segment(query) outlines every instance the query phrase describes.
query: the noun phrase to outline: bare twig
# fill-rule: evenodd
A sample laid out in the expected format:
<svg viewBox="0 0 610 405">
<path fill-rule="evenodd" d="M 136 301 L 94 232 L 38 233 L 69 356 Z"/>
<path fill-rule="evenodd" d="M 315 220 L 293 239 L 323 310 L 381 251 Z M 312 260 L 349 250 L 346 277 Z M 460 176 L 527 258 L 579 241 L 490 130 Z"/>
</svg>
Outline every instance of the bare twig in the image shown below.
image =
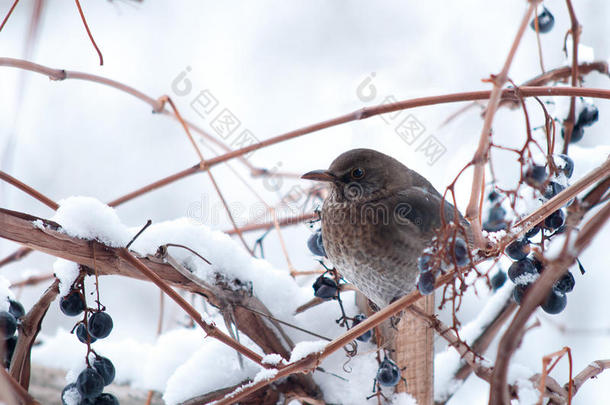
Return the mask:
<svg viewBox="0 0 610 405">
<path fill-rule="evenodd" d="M 118 250 L 118 255 L 131 264 L 155 284 L 171 298 L 210 336 L 214 337 L 264 368 L 269 366 L 262 363 L 261 356 L 239 343 L 218 329 L 215 325 L 205 322 L 198 311 L 193 308 L 182 296 L 174 291 L 161 277 L 151 270 L 138 259 L 130 253 L 127 249 L 122 248 Z"/>
<path fill-rule="evenodd" d="M 20 0 L 15 0 L 9 10 L 7 14 L 0 25 L 0 33 L 10 17 L 12 13 L 19 1 Z"/>
<path fill-rule="evenodd" d="M 93 37 L 89 28 L 85 17 L 80 4 L 79 0 L 75 0 L 80 16 L 90 40 L 99 56 L 100 65 L 103 65 L 103 58 L 102 54 L 97 45 Z"/>
<path fill-rule="evenodd" d="M 578 58 L 578 50 L 579 40 L 582 28 L 577 19 L 573 8 L 571 0 L 566 0 L 566 3 L 570 17 L 571 23 L 571 28 L 570 32 L 572 37 L 572 58 L 571 81 L 572 88 L 578 86 L 579 71 Z M 575 98 L 573 95 L 570 100 L 570 106 L 568 118 L 564 122 L 564 143 L 562 153 L 567 154 L 575 123 Z"/>
<path fill-rule="evenodd" d="M 20 384 L 23 388 L 27 390 L 29 386 L 30 376 L 30 359 L 31 349 L 40 330 L 42 321 L 50 305 L 55 299 L 59 292 L 58 286 L 60 281 L 56 279 L 41 297 L 38 301 L 22 319 L 19 328 L 18 338 L 13 357 L 11 361 L 10 373 Z"/>
<path fill-rule="evenodd" d="M 470 223 L 475 245 L 477 248 L 485 248 L 485 242 L 483 238 L 480 220 L 479 203 L 484 186 L 484 174 L 485 168 L 488 158 L 491 130 L 494 117 L 502 96 L 502 88 L 508 79 L 508 72 L 529 21 L 530 17 L 534 12 L 540 0 L 532 0 L 524 15 L 510 50 L 503 67 L 500 73 L 492 77 L 492 81 L 494 85 L 490 95 L 478 146 L 472 161 L 474 169 L 470 198 L 468 205 L 465 212 L 465 217 Z"/>
<path fill-rule="evenodd" d="M 518 312 L 500 341 L 490 388 L 490 404 L 506 405 L 510 403 L 506 382 L 510 358 L 516 349 L 526 323 L 538 306 L 547 295 L 555 281 L 563 275 L 568 267 L 573 264 L 578 256 L 590 242 L 593 237 L 610 216 L 610 203 L 606 203 L 606 205 L 590 219 L 581 230 L 572 246 L 568 246 L 570 233 L 566 236 L 565 245 L 559 257 L 549 262 L 536 282 L 531 285 L 521 304 Z M 568 220 L 574 215 L 570 214 Z"/>
<path fill-rule="evenodd" d="M 610 367 L 610 360 L 598 360 L 591 363 L 575 376 L 572 383 L 573 389 L 572 395 L 575 395 L 577 392 L 587 380 L 592 379 Z M 566 389 L 570 382 L 564 384 Z"/>
<path fill-rule="evenodd" d="M 26 193 L 49 207 L 54 210 L 58 210 L 59 205 L 52 200 L 33 188 L 27 185 L 10 175 L 0 170 L 0 179 L 5 181 Z"/>
</svg>

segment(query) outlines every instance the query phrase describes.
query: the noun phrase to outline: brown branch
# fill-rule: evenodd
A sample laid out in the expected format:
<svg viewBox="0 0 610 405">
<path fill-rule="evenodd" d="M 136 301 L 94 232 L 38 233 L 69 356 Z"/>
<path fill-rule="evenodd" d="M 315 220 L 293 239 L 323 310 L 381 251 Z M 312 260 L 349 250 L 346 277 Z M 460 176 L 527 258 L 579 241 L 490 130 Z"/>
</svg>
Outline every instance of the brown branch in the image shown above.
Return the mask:
<svg viewBox="0 0 610 405">
<path fill-rule="evenodd" d="M 484 174 L 485 166 L 488 160 L 491 130 L 494 117 L 502 97 L 502 88 L 508 79 L 508 72 L 529 20 L 536 8 L 540 0 L 532 0 L 527 11 L 524 15 L 512 45 L 501 72 L 497 75 L 492 77 L 493 87 L 491 92 L 477 149 L 472 160 L 474 166 L 474 170 L 471 189 L 470 199 L 465 212 L 465 217 L 470 223 L 475 246 L 479 248 L 485 248 L 485 242 L 482 233 L 480 220 L 479 203 L 484 185 Z"/>
<path fill-rule="evenodd" d="M 99 57 L 100 65 L 103 65 L 103 58 L 102 54 L 97 45 L 92 35 L 81 7 L 79 0 L 75 0 L 76 5 L 82 21 L 84 25 L 89 38 L 93 45 Z"/>
<path fill-rule="evenodd" d="M 601 166 L 593 170 L 571 185 L 559 193 L 533 212 L 513 225 L 513 229 L 518 230 L 505 238 L 507 242 L 514 240 L 514 236 L 521 237 L 530 229 L 536 225 L 553 212 L 565 205 L 573 198 L 596 182 L 602 181 L 596 189 L 594 196 L 600 197 L 607 191 L 610 184 L 608 177 L 610 176 L 610 158 L 608 158 Z M 504 242 L 499 244 L 504 246 Z"/>
<path fill-rule="evenodd" d="M 591 363 L 586 367 L 579 373 L 574 377 L 572 386 L 573 390 L 572 396 L 573 394 L 574 396 L 577 392 L 587 380 L 594 378 L 605 370 L 610 368 L 610 360 L 598 360 Z M 567 389 L 569 382 L 563 386 Z"/>
<path fill-rule="evenodd" d="M 569 232 L 565 240 L 565 245 L 559 257 L 549 262 L 540 276 L 529 288 L 516 315 L 500 341 L 490 387 L 490 404 L 506 405 L 510 403 L 506 382 L 508 373 L 508 366 L 511 358 L 518 345 L 526 323 L 538 306 L 545 298 L 555 282 L 564 274 L 568 267 L 575 263 L 577 257 L 586 247 L 597 232 L 610 216 L 610 203 L 607 203 L 600 211 L 595 214 L 581 230 L 573 246 L 569 246 Z M 579 214 L 575 212 L 568 215 L 567 223 Z"/>
<path fill-rule="evenodd" d="M 83 72 L 74 71 L 50 68 L 46 66 L 20 59 L 0 57 L 0 66 L 4 66 L 16 68 L 41 74 L 46 76 L 53 81 L 62 81 L 68 79 L 82 80 L 100 84 L 113 88 L 130 95 L 142 101 L 151 106 L 154 112 L 163 114 L 177 120 L 177 116 L 167 109 L 161 106 L 161 102 L 157 99 L 147 95 L 132 87 L 114 80 L 100 76 Z M 232 150 L 228 146 L 188 120 L 185 120 L 186 124 L 194 131 L 227 152 Z M 246 159 L 240 156 L 240 161 L 250 169 L 253 173 L 258 174 L 265 172 L 265 170 L 253 167 Z"/>
<path fill-rule="evenodd" d="M 35 340 L 40 330 L 42 321 L 50 305 L 59 293 L 58 285 L 60 280 L 56 279 L 51 285 L 43 294 L 39 300 L 21 320 L 19 327 L 19 331 L 18 338 L 13 357 L 11 361 L 10 372 L 11 376 L 17 380 L 22 387 L 27 391 L 30 381 L 30 360 L 31 350 Z"/>
<path fill-rule="evenodd" d="M 478 336 L 470 346 L 475 353 L 484 353 L 488 348 L 506 321 L 510 318 L 517 306 L 512 300 L 512 297 L 510 297 L 504 308 L 482 332 L 480 336 Z M 473 371 L 469 364 L 466 364 L 457 371 L 455 378 L 460 380 L 465 381 L 471 373 Z"/>
<path fill-rule="evenodd" d="M 1 32 L 5 25 L 19 1 L 20 0 L 15 0 L 11 7 L 10 8 L 7 14 L 0 25 L 0 32 Z"/>
<path fill-rule="evenodd" d="M 571 22 L 572 48 L 572 58 L 571 81 L 572 88 L 578 85 L 579 72 L 578 57 L 578 48 L 580 36 L 582 28 L 577 19 L 573 8 L 571 0 L 566 0 L 566 2 Z M 567 155 L 569 144 L 571 139 L 576 118 L 575 115 L 575 97 L 572 95 L 570 102 L 570 106 L 568 118 L 563 122 L 565 131 L 564 136 L 564 143 L 562 153 Z"/>
<path fill-rule="evenodd" d="M 129 263 L 135 268 L 139 270 L 147 278 L 155 284 L 171 298 L 210 336 L 220 341 L 253 361 L 262 367 L 269 367 L 262 363 L 262 357 L 248 348 L 242 345 L 218 329 L 215 325 L 205 322 L 198 311 L 191 306 L 182 296 L 175 291 L 158 275 L 149 268 L 125 248 L 121 248 L 117 250 L 118 255 Z"/>
<path fill-rule="evenodd" d="M 49 207 L 54 210 L 58 209 L 59 205 L 49 198 L 44 195 L 33 188 L 27 185 L 10 175 L 0 170 L 0 180 L 3 180 L 21 190 Z"/>
<path fill-rule="evenodd" d="M 22 247 L 18 249 L 1 260 L 0 261 L 0 267 L 4 266 L 5 265 L 14 261 L 17 261 L 26 256 L 32 251 L 31 249 Z"/>
<path fill-rule="evenodd" d="M 2 399 L 8 400 L 10 405 L 16 404 L 17 403 L 25 405 L 40 405 L 40 403 L 33 398 L 26 389 L 25 389 L 8 373 L 4 367 L 0 367 L 0 374 L 2 382 L 6 383 L 6 385 L 1 387 Z"/>
<path fill-rule="evenodd" d="M 188 168 L 142 187 L 110 202 L 109 205 L 114 206 L 124 203 L 141 195 L 214 166 L 262 148 L 324 129 L 349 122 L 368 118 L 378 115 L 417 107 L 447 103 L 489 99 L 491 91 L 475 91 L 425 97 L 412 99 L 360 109 L 348 114 L 279 135 L 249 146 L 226 153 L 208 160 L 206 168 L 202 169 L 198 163 Z M 606 99 L 610 99 L 610 90 L 563 87 L 520 87 L 519 92 L 522 97 L 557 96 L 573 96 L 594 97 Z M 501 93 L 502 97 L 511 100 L 518 100 L 516 89 L 504 89 Z"/>
<path fill-rule="evenodd" d="M 294 225 L 311 220 L 316 219 L 318 215 L 314 212 L 294 216 L 280 219 L 278 223 L 280 227 L 291 225 Z M 239 228 L 242 233 L 259 230 L 266 230 L 274 227 L 274 221 L 268 221 L 270 222 L 247 224 Z M 235 233 L 235 230 L 231 229 L 227 229 L 224 233 L 231 234 Z"/>
</svg>

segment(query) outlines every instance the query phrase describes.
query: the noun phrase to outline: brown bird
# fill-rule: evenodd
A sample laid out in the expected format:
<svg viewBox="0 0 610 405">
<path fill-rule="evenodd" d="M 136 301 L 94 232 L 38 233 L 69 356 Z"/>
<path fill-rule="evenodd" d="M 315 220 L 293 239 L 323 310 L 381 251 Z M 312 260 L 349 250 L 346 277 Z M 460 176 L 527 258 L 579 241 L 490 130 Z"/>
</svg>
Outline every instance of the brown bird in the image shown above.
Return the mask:
<svg viewBox="0 0 610 405">
<path fill-rule="evenodd" d="M 441 224 L 440 209 L 444 205 L 446 221 L 453 220 L 454 208 L 450 203 L 443 203 L 441 195 L 426 179 L 394 158 L 370 149 L 355 149 L 343 153 L 333 161 L 328 170 L 317 170 L 306 173 L 301 178 L 326 182 L 330 183 L 330 192 L 323 204 L 321 215 L 323 245 L 328 258 L 343 277 L 353 284 L 368 298 L 381 308 L 386 306 L 394 300 L 413 291 L 416 287 L 418 272 L 417 261 L 423 250 L 428 244 Z"/>
</svg>

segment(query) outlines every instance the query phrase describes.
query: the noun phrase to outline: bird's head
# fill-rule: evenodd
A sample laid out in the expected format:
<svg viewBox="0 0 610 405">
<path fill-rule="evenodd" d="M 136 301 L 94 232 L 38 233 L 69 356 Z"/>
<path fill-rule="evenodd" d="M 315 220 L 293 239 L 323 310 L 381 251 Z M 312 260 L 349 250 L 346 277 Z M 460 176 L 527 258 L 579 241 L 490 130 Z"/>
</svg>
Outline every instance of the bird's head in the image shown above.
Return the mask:
<svg viewBox="0 0 610 405">
<path fill-rule="evenodd" d="M 315 170 L 300 176 L 304 179 L 327 182 L 331 184 L 331 191 L 336 199 L 351 201 L 364 201 L 382 197 L 395 190 L 402 188 L 408 181 L 409 169 L 392 157 L 370 149 L 353 149 L 338 156 L 331 164 L 328 170 Z"/>
</svg>

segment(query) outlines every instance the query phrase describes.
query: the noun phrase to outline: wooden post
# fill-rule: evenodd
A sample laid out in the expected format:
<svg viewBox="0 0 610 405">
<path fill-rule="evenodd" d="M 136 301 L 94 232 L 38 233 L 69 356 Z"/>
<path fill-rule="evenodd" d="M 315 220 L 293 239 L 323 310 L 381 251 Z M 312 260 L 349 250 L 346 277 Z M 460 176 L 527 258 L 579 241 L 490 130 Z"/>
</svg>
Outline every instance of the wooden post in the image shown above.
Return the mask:
<svg viewBox="0 0 610 405">
<path fill-rule="evenodd" d="M 401 372 L 407 383 L 406 390 L 416 400 L 418 405 L 432 405 L 434 401 L 434 331 L 423 321 L 406 312 L 398 324 L 395 332 L 393 348 L 395 350 L 392 357 L 401 369 L 406 368 Z M 422 298 L 415 304 L 428 314 L 434 314 L 434 294 Z M 402 381 L 396 388 L 397 392 L 405 392 L 405 385 Z"/>
</svg>

